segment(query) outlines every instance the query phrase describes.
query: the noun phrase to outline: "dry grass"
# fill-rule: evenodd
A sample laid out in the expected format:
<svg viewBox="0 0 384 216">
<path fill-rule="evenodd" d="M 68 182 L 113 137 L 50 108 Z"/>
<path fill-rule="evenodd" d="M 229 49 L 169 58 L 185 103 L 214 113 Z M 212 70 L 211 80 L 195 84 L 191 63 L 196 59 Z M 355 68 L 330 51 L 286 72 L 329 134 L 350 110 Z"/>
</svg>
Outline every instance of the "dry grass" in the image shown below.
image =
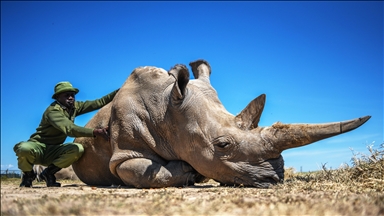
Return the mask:
<svg viewBox="0 0 384 216">
<path fill-rule="evenodd" d="M 1 179 L 1 215 L 138 215 L 384 215 L 384 154 L 383 145 L 377 150 L 370 147 L 371 155 L 353 155 L 353 167 L 346 166 L 336 170 L 327 170 L 324 166 L 322 171 L 309 173 L 295 173 L 291 167 L 286 169 L 286 183 L 274 186 L 269 189 L 265 189 L 234 187 L 220 187 L 218 183 L 211 180 L 206 183 L 184 188 L 137 189 L 122 187 L 94 187 L 85 185 L 78 181 L 62 181 L 63 187 L 59 188 L 47 188 L 41 183 L 35 184 L 33 188 L 18 188 L 19 179 Z"/>
<path fill-rule="evenodd" d="M 367 146 L 370 154 L 366 155 L 360 153 L 353 155 L 352 162 L 353 166 L 343 165 L 345 166 L 335 170 L 328 170 L 323 164 L 322 170 L 318 172 L 306 173 L 301 173 L 295 174 L 293 169 L 286 169 L 285 172 L 286 177 L 285 186 L 293 186 L 295 185 L 290 183 L 296 183 L 302 181 L 309 183 L 318 183 L 327 185 L 340 186 L 347 188 L 352 192 L 366 192 L 370 191 L 377 192 L 384 192 L 384 143 L 377 149 L 373 149 L 373 145 Z"/>
</svg>

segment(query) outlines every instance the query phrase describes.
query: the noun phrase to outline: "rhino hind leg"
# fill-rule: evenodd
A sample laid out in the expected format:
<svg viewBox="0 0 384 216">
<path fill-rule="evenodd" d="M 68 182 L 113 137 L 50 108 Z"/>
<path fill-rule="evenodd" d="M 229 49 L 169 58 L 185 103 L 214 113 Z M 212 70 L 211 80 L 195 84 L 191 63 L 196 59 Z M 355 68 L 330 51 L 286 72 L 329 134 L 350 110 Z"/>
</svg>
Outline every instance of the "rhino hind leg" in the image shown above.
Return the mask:
<svg viewBox="0 0 384 216">
<path fill-rule="evenodd" d="M 164 166 L 156 162 L 149 159 L 141 158 L 136 158 L 125 161 L 116 167 L 116 172 L 120 178 L 126 185 L 130 185 L 139 188 L 148 188 L 177 187 L 192 185 L 201 177 L 189 164 L 183 161 L 170 161 Z"/>
</svg>

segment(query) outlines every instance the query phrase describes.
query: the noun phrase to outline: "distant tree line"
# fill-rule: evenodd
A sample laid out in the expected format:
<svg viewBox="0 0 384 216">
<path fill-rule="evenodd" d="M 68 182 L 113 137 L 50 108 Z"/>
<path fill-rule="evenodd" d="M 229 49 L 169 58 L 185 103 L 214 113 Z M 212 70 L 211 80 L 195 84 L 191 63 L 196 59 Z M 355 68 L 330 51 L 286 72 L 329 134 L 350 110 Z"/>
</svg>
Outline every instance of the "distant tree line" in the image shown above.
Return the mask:
<svg viewBox="0 0 384 216">
<path fill-rule="evenodd" d="M 8 170 L 1 170 L 1 177 L 4 178 L 2 177 L 13 178 L 20 178 L 21 176 L 21 171 L 19 170 L 10 170 L 6 169 Z"/>
</svg>

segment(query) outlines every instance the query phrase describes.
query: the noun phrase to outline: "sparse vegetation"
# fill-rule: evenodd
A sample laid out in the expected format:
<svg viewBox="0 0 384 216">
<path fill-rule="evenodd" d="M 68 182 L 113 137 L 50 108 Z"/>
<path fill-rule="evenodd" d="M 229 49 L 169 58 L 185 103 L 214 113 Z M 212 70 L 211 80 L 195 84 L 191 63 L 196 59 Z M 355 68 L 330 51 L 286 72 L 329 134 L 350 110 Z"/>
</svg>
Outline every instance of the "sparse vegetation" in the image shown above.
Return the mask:
<svg viewBox="0 0 384 216">
<path fill-rule="evenodd" d="M 43 183 L 35 183 L 33 188 L 18 188 L 20 179 L 1 179 L 1 215 L 139 215 L 276 215 L 384 215 L 384 148 L 383 144 L 377 149 L 369 146 L 370 155 L 354 154 L 351 167 L 347 166 L 334 170 L 329 170 L 324 165 L 321 171 L 306 173 L 297 173 L 291 168 L 287 168 L 285 174 L 286 179 L 284 184 L 279 184 L 267 189 L 232 187 L 220 187 L 218 183 L 211 180 L 203 184 L 198 184 L 192 187 L 178 188 L 148 189 L 136 189 L 124 187 L 94 187 L 85 185 L 79 181 L 66 180 L 62 181 L 63 187 L 59 188 L 46 188 Z"/>
<path fill-rule="evenodd" d="M 317 172 L 304 173 L 292 174 L 292 171 L 288 172 L 289 174 L 286 178 L 286 183 L 289 182 L 289 187 L 292 183 L 296 183 L 300 181 L 317 183 L 339 185 L 347 188 L 352 191 L 359 192 L 359 190 L 364 191 L 384 192 L 384 142 L 375 150 L 372 145 L 368 146 L 370 154 L 366 155 L 359 153 L 353 155 L 352 162 L 353 166 L 351 168 L 347 165 L 335 170 L 328 170 L 323 164 L 322 170 Z"/>
</svg>

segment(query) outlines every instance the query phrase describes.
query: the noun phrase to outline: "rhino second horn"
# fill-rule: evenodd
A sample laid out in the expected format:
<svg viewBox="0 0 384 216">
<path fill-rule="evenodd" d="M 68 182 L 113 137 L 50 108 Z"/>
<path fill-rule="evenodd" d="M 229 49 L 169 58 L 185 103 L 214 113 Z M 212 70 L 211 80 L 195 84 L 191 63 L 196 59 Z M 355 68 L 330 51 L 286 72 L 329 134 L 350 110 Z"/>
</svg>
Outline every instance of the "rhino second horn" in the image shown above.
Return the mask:
<svg viewBox="0 0 384 216">
<path fill-rule="evenodd" d="M 195 79 L 203 79 L 208 82 L 210 82 L 209 79 L 209 78 L 211 74 L 211 68 L 208 62 L 204 60 L 200 59 L 189 63 L 190 66 L 194 75 Z"/>
<path fill-rule="evenodd" d="M 267 127 L 262 130 L 262 137 L 267 138 L 268 141 L 273 145 L 273 149 L 278 151 L 280 153 L 284 150 L 288 149 L 303 146 L 327 138 L 347 132 L 356 129 L 370 119 L 371 116 L 363 116 L 365 117 L 358 118 L 351 120 L 339 122 L 319 124 L 290 124 L 274 123 L 271 127 Z"/>
</svg>

